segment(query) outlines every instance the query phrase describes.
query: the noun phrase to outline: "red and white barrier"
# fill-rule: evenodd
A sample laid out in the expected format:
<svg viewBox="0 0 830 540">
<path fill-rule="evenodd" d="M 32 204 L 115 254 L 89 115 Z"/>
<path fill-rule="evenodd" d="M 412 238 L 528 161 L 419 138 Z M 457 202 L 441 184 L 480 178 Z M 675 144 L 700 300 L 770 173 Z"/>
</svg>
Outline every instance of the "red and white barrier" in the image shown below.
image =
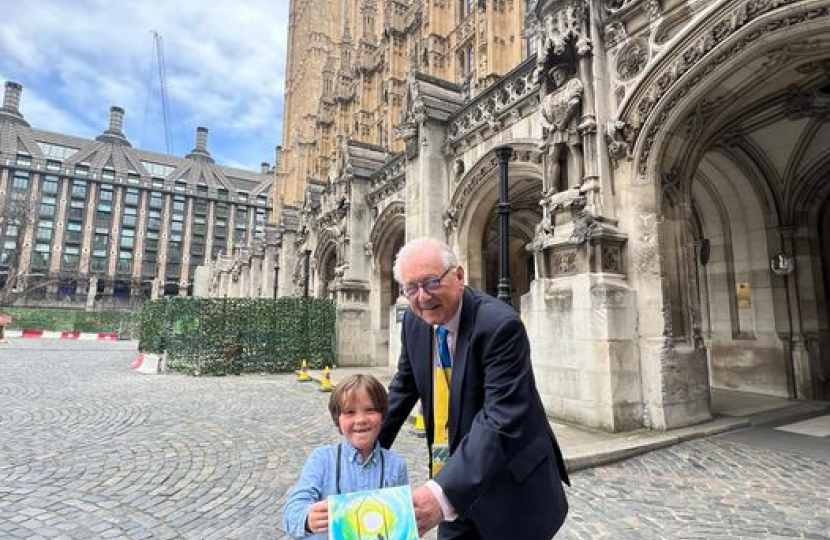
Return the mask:
<svg viewBox="0 0 830 540">
<path fill-rule="evenodd" d="M 4 335 L 8 338 L 39 339 L 84 340 L 115 341 L 119 340 L 117 332 L 91 332 L 69 331 L 47 331 L 36 329 L 23 329 L 21 330 L 6 330 Z"/>
</svg>

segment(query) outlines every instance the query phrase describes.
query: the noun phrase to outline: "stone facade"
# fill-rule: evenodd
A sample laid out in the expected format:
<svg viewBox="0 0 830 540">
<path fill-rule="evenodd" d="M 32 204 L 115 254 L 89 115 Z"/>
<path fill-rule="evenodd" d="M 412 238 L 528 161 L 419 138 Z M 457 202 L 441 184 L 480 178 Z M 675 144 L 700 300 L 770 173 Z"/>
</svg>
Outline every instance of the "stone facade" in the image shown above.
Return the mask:
<svg viewBox="0 0 830 540">
<path fill-rule="evenodd" d="M 294 268 L 291 282 L 280 282 L 280 293 L 295 294 L 304 282 L 313 295 L 334 297 L 340 316 L 339 346 L 343 364 L 393 364 L 400 300 L 390 272 L 395 252 L 406 240 L 428 234 L 445 240 L 458 251 L 470 284 L 496 295 L 500 279 L 499 209 L 509 208 L 507 247 L 511 303 L 519 309 L 530 333 L 536 377 L 547 409 L 552 416 L 608 430 L 673 428 L 710 419 L 709 392 L 714 387 L 806 399 L 830 397 L 830 85 L 830 0 L 559 0 L 474 2 L 437 0 L 352 0 L 323 11 L 316 0 L 292 1 L 285 136 L 275 191 L 279 266 Z M 500 195 L 501 171 L 507 174 L 506 204 Z"/>
</svg>

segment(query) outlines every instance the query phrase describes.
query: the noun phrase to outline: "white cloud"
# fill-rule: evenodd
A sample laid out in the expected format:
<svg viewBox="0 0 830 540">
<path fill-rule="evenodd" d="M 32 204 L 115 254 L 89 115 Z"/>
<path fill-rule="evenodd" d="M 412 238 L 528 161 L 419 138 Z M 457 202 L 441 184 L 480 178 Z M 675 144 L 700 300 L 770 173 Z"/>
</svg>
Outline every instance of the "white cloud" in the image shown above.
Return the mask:
<svg viewBox="0 0 830 540">
<path fill-rule="evenodd" d="M 288 0 L 205 1 L 191 0 L 76 0 L 45 0 L 35 1 L 0 0 L 0 12 L 15 12 L 15 23 L 0 26 L 0 77 L 25 85 L 20 109 L 32 127 L 93 138 L 106 129 L 110 105 L 118 105 L 125 109 L 125 132 L 134 145 L 151 150 L 165 151 L 158 73 L 151 30 L 162 35 L 172 116 L 173 152 L 181 156 L 193 147 L 196 126 L 207 126 L 211 132 L 209 148 L 217 162 L 258 170 L 261 161 L 273 161 L 273 147 L 281 143 L 282 103 L 288 11 Z"/>
</svg>

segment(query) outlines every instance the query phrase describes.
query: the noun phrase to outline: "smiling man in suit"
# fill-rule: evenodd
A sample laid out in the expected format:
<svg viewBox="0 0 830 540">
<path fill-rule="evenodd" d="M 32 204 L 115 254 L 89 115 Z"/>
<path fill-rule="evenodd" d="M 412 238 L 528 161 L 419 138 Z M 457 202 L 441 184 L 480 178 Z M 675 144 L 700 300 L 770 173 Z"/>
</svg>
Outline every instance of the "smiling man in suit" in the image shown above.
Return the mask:
<svg viewBox="0 0 830 540">
<path fill-rule="evenodd" d="M 438 540 L 551 540 L 564 521 L 568 507 L 563 485 L 568 479 L 561 453 L 539 397 L 531 367 L 529 342 L 523 323 L 513 308 L 506 303 L 464 286 L 464 272 L 451 248 L 431 238 L 420 238 L 407 243 L 398 254 L 393 271 L 411 305 L 403 320 L 401 355 L 397 372 L 389 387 L 390 407 L 378 439 L 388 449 L 419 398 L 423 403 L 430 457 L 431 479 L 412 493 L 420 533 L 438 526 Z"/>
</svg>

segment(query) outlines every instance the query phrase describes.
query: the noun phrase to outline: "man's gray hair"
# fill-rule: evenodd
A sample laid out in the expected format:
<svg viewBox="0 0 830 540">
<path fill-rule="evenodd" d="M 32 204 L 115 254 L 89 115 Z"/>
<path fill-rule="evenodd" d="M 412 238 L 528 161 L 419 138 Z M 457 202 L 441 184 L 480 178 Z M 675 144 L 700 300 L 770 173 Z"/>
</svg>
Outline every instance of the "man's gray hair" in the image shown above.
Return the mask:
<svg viewBox="0 0 830 540">
<path fill-rule="evenodd" d="M 401 248 L 397 254 L 393 267 L 393 276 L 398 283 L 402 285 L 402 280 L 400 267 L 403 260 L 414 253 L 426 248 L 438 248 L 440 251 L 444 271 L 458 265 L 458 258 L 452 249 L 445 243 L 436 239 L 428 237 L 421 237 L 410 241 Z"/>
</svg>

